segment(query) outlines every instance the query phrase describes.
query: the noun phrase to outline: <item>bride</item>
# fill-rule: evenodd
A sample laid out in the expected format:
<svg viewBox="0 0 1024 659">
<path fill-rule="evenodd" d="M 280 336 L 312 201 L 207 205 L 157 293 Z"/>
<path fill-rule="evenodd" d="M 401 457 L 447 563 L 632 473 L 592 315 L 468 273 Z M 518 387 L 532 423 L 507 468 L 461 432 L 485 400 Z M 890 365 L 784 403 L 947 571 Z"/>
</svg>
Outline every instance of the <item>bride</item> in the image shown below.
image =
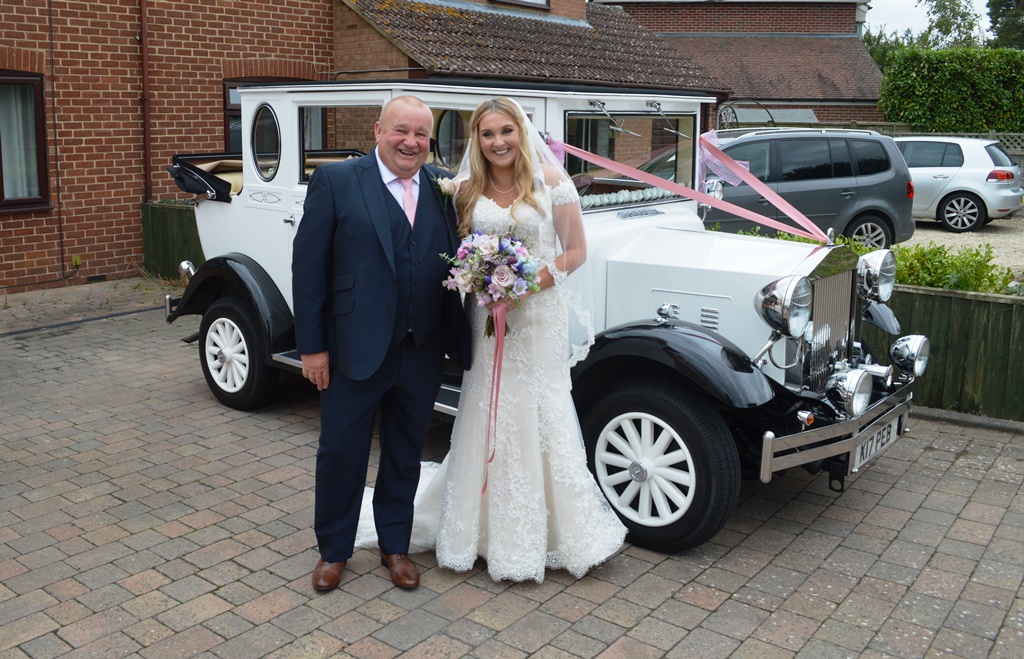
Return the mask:
<svg viewBox="0 0 1024 659">
<path fill-rule="evenodd" d="M 570 391 L 569 368 L 587 354 L 594 332 L 578 298 L 565 286 L 567 277 L 584 263 L 586 250 L 579 198 L 571 180 L 516 101 L 498 97 L 478 105 L 470 120 L 470 140 L 456 180 L 459 185 L 455 197 L 460 237 L 476 230 L 495 235 L 512 229 L 541 263 L 539 292 L 520 295 L 520 304 L 507 302 L 508 333 L 505 340 L 499 399 L 495 408 L 497 430 L 488 446 L 491 380 L 495 339 L 483 336 L 490 305 L 474 305 L 470 313 L 474 345 L 474 366 L 464 377 L 458 413 L 453 428 L 451 450 L 439 466 L 425 463 L 416 500 L 411 551 L 434 548 L 439 565 L 458 571 L 470 570 L 479 556 L 485 560 L 492 580 L 543 581 L 546 568 L 565 569 L 578 578 L 617 552 L 627 532 L 601 494 L 587 468 L 585 451 Z M 371 508 L 363 503 L 356 546 L 375 546 Z M 583 344 L 570 346 L 570 321 L 586 328 Z"/>
</svg>

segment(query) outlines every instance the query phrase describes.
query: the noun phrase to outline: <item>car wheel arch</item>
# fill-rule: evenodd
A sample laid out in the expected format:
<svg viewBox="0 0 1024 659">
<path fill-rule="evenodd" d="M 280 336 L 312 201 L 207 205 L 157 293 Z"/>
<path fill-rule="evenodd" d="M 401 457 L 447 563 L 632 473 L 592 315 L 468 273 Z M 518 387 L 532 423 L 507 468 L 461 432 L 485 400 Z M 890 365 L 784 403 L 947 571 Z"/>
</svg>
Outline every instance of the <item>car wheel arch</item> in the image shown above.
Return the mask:
<svg viewBox="0 0 1024 659">
<path fill-rule="evenodd" d="M 283 296 L 270 276 L 256 261 L 245 255 L 232 253 L 212 258 L 202 264 L 190 281 L 173 315 L 167 319 L 171 322 L 181 315 L 202 314 L 220 299 L 230 296 L 236 296 L 246 301 L 253 309 L 257 318 L 257 330 L 260 334 L 261 344 L 265 349 L 261 358 L 269 363 L 271 354 L 294 348 L 294 318 Z"/>
<path fill-rule="evenodd" d="M 772 399 L 774 393 L 769 378 L 751 364 L 748 357 L 738 348 L 715 333 L 690 323 L 671 322 L 663 324 L 652 322 L 621 326 L 601 334 L 592 346 L 589 357 L 572 369 L 573 394 L 578 409 L 586 409 L 592 400 L 597 399 L 608 384 L 629 378 L 652 377 L 698 391 L 724 409 L 747 409 L 757 407 Z"/>
</svg>

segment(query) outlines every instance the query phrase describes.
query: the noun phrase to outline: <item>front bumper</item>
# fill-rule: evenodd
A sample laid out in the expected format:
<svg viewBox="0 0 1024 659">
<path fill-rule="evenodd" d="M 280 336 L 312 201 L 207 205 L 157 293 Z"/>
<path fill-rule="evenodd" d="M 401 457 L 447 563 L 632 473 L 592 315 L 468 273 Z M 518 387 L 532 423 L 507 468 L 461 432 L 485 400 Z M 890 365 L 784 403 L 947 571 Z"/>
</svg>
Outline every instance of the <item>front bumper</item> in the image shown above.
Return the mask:
<svg viewBox="0 0 1024 659">
<path fill-rule="evenodd" d="M 848 462 L 848 473 L 854 472 L 852 455 L 861 445 L 872 439 L 876 432 L 883 429 L 895 420 L 897 437 L 909 431 L 909 413 L 912 406 L 912 380 L 886 397 L 876 402 L 862 416 L 826 426 L 780 437 L 769 431 L 764 433 L 760 470 L 760 480 L 765 483 L 769 482 L 774 472 L 846 454 L 851 456 Z"/>
</svg>

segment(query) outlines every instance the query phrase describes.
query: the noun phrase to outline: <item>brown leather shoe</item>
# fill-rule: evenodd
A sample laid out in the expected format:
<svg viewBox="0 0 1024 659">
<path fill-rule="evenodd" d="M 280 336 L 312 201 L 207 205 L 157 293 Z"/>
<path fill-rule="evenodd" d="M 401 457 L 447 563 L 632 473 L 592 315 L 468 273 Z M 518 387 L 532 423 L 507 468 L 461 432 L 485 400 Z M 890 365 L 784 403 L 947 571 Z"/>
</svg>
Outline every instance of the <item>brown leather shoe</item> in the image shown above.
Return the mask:
<svg viewBox="0 0 1024 659">
<path fill-rule="evenodd" d="M 312 574 L 312 584 L 314 589 L 319 592 L 328 592 L 338 587 L 342 575 L 345 562 L 329 563 L 320 558 Z"/>
<path fill-rule="evenodd" d="M 381 553 L 381 564 L 385 566 L 389 569 L 391 579 L 394 584 L 400 588 L 408 590 L 415 589 L 419 584 L 419 571 L 415 564 L 412 562 L 407 554 L 396 554 L 386 555 Z"/>
</svg>

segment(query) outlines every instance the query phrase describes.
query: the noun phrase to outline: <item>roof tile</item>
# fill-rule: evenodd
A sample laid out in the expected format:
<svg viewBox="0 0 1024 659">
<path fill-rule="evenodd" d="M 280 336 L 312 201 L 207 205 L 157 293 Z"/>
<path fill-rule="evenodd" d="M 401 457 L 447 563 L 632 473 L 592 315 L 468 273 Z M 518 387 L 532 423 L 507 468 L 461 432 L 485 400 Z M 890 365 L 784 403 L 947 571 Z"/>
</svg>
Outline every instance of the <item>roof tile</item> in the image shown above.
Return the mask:
<svg viewBox="0 0 1024 659">
<path fill-rule="evenodd" d="M 882 74 L 857 35 L 817 37 L 812 36 L 719 34 L 705 36 L 698 33 L 689 33 L 684 36 L 665 34 L 660 35 L 681 53 L 700 60 L 706 68 L 732 88 L 734 98 L 752 98 L 760 100 L 878 101 Z"/>
<path fill-rule="evenodd" d="M 680 53 L 637 22 L 619 7 L 587 3 L 586 21 L 574 21 L 511 8 L 498 8 L 453 0 L 342 0 L 351 8 L 431 74 L 533 79 L 539 81 L 590 83 L 721 93 L 729 88 L 690 56 Z"/>
</svg>

